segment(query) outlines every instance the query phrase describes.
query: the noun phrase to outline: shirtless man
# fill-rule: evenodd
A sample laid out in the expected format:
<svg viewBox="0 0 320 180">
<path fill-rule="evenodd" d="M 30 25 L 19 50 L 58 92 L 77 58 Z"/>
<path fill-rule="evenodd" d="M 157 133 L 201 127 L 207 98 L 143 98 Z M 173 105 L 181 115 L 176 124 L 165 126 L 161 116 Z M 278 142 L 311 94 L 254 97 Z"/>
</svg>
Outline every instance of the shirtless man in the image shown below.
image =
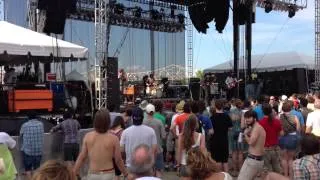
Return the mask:
<svg viewBox="0 0 320 180">
<path fill-rule="evenodd" d="M 110 116 L 109 111 L 105 110 L 101 110 L 96 113 L 94 123 L 94 131 L 90 132 L 86 134 L 83 140 L 82 149 L 80 154 L 75 164 L 74 171 L 78 174 L 81 167 L 85 161 L 88 156 L 89 158 L 89 163 L 88 180 L 113 180 L 115 173 L 112 159 L 114 158 L 117 165 L 125 177 L 128 175 L 127 171 L 121 158 L 120 144 L 118 138 L 112 134 L 108 133 L 108 129 L 110 125 Z"/>
<path fill-rule="evenodd" d="M 253 180 L 258 173 L 263 169 L 264 162 L 263 160 L 264 150 L 264 146 L 266 137 L 266 133 L 264 129 L 257 121 L 257 115 L 254 111 L 250 110 L 244 114 L 244 116 L 247 127 L 245 131 L 244 132 L 244 137 L 246 141 L 249 145 L 249 149 L 248 151 L 249 153 L 240 171 L 240 173 L 238 177 L 238 180 Z"/>
</svg>

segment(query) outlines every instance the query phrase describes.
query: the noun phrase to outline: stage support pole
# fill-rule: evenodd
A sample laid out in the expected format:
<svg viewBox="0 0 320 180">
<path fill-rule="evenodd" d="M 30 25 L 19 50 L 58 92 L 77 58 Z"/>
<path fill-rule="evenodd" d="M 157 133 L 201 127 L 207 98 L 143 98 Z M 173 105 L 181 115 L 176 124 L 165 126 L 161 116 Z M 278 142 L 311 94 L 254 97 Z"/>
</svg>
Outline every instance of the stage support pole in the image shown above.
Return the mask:
<svg viewBox="0 0 320 180">
<path fill-rule="evenodd" d="M 239 26 L 240 28 L 239 21 L 239 9 L 240 1 L 238 0 L 233 0 L 233 46 L 234 56 L 234 60 L 233 65 L 234 63 L 233 69 L 233 71 L 236 75 L 238 80 L 239 78 L 239 42 Z M 237 93 L 237 98 L 239 95 L 239 86 L 238 84 Z"/>
<path fill-rule="evenodd" d="M 246 47 L 247 65 L 247 76 L 251 77 L 252 69 L 251 65 L 252 51 L 252 31 L 253 13 L 253 2 L 249 1 L 247 4 L 248 8 L 248 18 L 246 22 Z"/>
</svg>

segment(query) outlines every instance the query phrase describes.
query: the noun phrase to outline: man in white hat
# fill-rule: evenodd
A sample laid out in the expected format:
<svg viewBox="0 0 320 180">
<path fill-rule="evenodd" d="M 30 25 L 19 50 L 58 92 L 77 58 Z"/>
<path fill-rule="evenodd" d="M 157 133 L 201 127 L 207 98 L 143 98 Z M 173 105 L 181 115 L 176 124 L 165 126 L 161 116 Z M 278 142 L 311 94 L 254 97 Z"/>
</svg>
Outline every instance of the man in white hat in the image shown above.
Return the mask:
<svg viewBox="0 0 320 180">
<path fill-rule="evenodd" d="M 157 153 L 155 161 L 155 165 L 156 175 L 157 177 L 161 178 L 162 174 L 162 172 L 164 169 L 164 161 L 163 152 L 162 143 L 166 136 L 165 130 L 164 126 L 161 121 L 158 120 L 153 117 L 155 112 L 155 106 L 152 104 L 148 104 L 146 107 L 147 118 L 145 119 L 144 120 L 143 124 L 152 128 L 155 132 L 157 139 Z"/>
</svg>

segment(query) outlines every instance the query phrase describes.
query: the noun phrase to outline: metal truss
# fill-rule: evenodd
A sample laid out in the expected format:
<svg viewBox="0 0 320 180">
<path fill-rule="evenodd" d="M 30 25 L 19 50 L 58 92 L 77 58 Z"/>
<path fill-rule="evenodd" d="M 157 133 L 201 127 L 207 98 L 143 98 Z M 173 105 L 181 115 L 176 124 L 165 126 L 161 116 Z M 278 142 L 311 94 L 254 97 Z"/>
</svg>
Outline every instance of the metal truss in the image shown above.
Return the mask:
<svg viewBox="0 0 320 180">
<path fill-rule="evenodd" d="M 109 0 L 95 0 L 95 54 L 95 99 L 95 107 L 98 109 L 107 108 L 107 67 L 106 69 L 108 54 L 108 49 L 110 29 L 110 20 L 109 16 L 110 12 L 109 4 Z"/>
<path fill-rule="evenodd" d="M 179 80 L 183 80 L 185 79 L 186 69 L 184 66 L 172 64 L 172 65 L 167 66 L 162 68 L 156 69 L 155 72 L 157 72 L 156 79 L 160 80 L 161 78 L 166 77 L 170 80 L 172 81 Z M 139 72 L 133 73 L 129 72 L 132 70 L 128 69 L 128 74 L 127 72 L 128 80 L 131 81 L 142 81 L 143 76 L 151 74 L 153 72 L 149 71 Z"/>
<path fill-rule="evenodd" d="M 109 5 L 110 9 L 110 25 L 122 26 L 132 28 L 145 29 L 162 32 L 180 32 L 184 31 L 185 27 L 184 23 L 185 19 L 184 14 L 181 13 L 177 15 L 171 16 L 171 14 L 165 13 L 164 9 L 160 10 L 160 11 L 156 9 L 152 10 L 144 10 L 137 6 L 129 7 L 125 7 L 121 4 L 117 3 L 111 3 L 111 1 Z M 90 1 L 86 0 L 82 0 L 77 3 L 77 13 L 70 14 L 68 18 L 77 20 L 88 21 L 94 21 L 95 18 L 94 13 L 94 9 L 93 5 Z"/>
<path fill-rule="evenodd" d="M 192 22 L 190 18 L 188 18 L 187 21 L 187 68 L 188 72 L 187 77 L 189 78 L 193 77 L 193 26 Z"/>
<path fill-rule="evenodd" d="M 315 83 L 318 87 L 320 84 L 320 4 L 319 0 L 315 0 Z"/>
<path fill-rule="evenodd" d="M 271 2 L 272 6 L 273 6 L 273 10 L 278 11 L 286 12 L 290 11 L 290 8 L 293 7 L 294 7 L 295 11 L 301 10 L 306 8 L 307 6 L 307 0 L 257 0 L 257 6 L 263 8 L 265 8 L 266 3 L 264 2 Z M 318 0 L 314 0 L 316 1 Z"/>
</svg>

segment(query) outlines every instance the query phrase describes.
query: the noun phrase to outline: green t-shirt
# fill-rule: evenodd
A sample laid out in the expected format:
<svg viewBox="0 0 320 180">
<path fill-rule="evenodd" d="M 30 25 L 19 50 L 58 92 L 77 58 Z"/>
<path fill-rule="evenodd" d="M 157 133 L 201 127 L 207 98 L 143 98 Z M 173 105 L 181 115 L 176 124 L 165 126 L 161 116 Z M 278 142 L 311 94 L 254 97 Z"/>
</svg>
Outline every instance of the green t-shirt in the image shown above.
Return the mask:
<svg viewBox="0 0 320 180">
<path fill-rule="evenodd" d="M 159 113 L 155 113 L 153 116 L 154 118 L 161 121 L 164 126 L 166 125 L 166 119 L 164 115 L 163 117 L 163 115 Z"/>
<path fill-rule="evenodd" d="M 0 180 L 12 180 L 16 179 L 16 177 L 17 171 L 13 160 L 12 155 L 10 151 L 5 144 L 0 144 L 0 158 L 3 158 L 5 166 L 5 173 L 1 175 L 0 176 Z"/>
</svg>

